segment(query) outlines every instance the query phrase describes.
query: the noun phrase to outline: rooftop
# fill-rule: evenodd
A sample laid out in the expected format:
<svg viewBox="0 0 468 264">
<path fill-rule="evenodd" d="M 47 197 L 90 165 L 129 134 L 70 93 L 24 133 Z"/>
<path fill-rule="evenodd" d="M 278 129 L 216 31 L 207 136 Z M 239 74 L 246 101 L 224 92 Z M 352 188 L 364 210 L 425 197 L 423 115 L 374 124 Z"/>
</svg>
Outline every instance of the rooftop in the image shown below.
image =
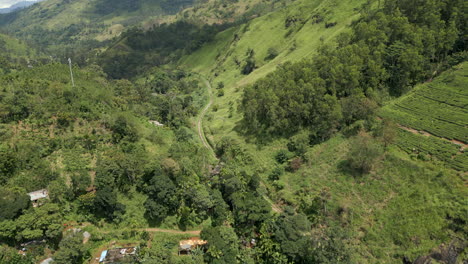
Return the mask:
<svg viewBox="0 0 468 264">
<path fill-rule="evenodd" d="M 119 248 L 109 249 L 102 252 L 99 261 L 101 263 L 135 263 L 135 261 L 134 257 L 136 256 L 137 248 L 135 247 L 128 247 L 124 248 Z"/>
<path fill-rule="evenodd" d="M 28 194 L 30 197 L 31 201 L 35 201 L 43 198 L 47 198 L 48 196 L 48 191 L 45 189 L 41 189 L 43 190 L 40 190 L 28 193 Z"/>
</svg>

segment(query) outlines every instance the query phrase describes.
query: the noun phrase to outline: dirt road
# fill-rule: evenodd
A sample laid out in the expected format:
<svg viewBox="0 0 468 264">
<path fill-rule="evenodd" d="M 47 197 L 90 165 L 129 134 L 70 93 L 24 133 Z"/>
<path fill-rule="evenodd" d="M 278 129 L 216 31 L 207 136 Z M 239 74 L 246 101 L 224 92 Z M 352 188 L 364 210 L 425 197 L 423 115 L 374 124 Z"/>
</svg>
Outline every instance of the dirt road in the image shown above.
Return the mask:
<svg viewBox="0 0 468 264">
<path fill-rule="evenodd" d="M 209 102 L 207 104 L 203 109 L 199 115 L 198 118 L 197 123 L 197 127 L 198 133 L 203 145 L 210 150 L 213 154 L 214 156 L 214 151 L 210 144 L 208 142 L 206 138 L 205 134 L 203 130 L 203 120 L 207 112 L 211 106 L 213 102 L 212 92 L 212 88 L 210 82 L 204 78 L 202 76 L 201 78 L 205 84 L 208 91 L 209 98 Z"/>
</svg>

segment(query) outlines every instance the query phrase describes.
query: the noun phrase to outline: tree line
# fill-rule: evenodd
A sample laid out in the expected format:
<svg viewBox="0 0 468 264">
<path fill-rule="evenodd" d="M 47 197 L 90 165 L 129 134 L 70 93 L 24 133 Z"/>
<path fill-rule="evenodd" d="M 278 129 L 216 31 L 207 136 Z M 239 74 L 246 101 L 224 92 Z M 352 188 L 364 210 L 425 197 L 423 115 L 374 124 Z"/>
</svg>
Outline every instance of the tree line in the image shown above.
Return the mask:
<svg viewBox="0 0 468 264">
<path fill-rule="evenodd" d="M 467 16 L 463 9 L 463 1 L 456 0 L 446 1 L 426 1 L 417 5 L 404 1 L 386 0 L 379 9 L 373 9 L 370 2 L 363 6 L 360 19 L 353 24 L 351 33 L 342 33 L 332 45 L 322 45 L 317 55 L 311 59 L 296 63 L 286 63 L 265 78 L 246 88 L 243 95 L 241 106 L 244 127 L 247 131 L 258 135 L 279 136 L 290 135 L 305 127 L 311 131 L 311 141 L 322 141 L 338 130 L 358 120 L 365 120 L 375 107 L 389 96 L 400 96 L 409 90 L 413 85 L 430 79 L 445 69 L 466 59 L 467 33 Z"/>
</svg>

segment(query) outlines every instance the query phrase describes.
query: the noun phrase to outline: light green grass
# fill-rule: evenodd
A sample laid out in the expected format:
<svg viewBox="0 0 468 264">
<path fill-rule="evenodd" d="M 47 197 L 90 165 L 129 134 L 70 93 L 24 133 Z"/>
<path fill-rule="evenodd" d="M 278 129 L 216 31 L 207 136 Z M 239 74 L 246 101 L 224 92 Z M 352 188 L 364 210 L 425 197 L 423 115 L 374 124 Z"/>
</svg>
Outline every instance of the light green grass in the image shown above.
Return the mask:
<svg viewBox="0 0 468 264">
<path fill-rule="evenodd" d="M 26 59 L 28 58 L 32 58 L 30 59 L 36 58 L 39 54 L 38 52 L 30 47 L 25 43 L 19 40 L 9 36 L 8 35 L 0 34 L 0 42 L 4 44 L 3 46 L 3 50 L 1 51 L 3 54 L 15 59 L 22 58 Z"/>
</svg>

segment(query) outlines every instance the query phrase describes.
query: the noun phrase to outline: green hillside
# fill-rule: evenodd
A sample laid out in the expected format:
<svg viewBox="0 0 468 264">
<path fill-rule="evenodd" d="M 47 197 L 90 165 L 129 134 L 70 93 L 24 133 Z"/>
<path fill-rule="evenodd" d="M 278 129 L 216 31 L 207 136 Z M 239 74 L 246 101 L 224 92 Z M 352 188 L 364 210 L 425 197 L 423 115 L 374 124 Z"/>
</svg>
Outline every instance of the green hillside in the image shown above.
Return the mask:
<svg viewBox="0 0 468 264">
<path fill-rule="evenodd" d="M 351 23 L 359 17 L 359 8 L 365 1 L 356 0 L 343 2 L 323 0 L 316 0 L 310 1 L 298 0 L 277 11 L 272 12 L 241 25 L 230 29 L 217 35 L 214 41 L 193 54 L 182 59 L 180 64 L 192 70 L 216 77 L 213 81 L 222 81 L 229 85 L 236 81 L 236 86 L 241 86 L 252 82 L 274 70 L 276 66 L 287 61 L 296 61 L 312 56 L 321 44 L 329 41 L 345 30 Z M 241 74 L 242 64 L 246 60 L 249 49 L 254 50 L 254 57 L 257 69 L 251 74 L 247 76 Z M 269 51 L 275 53 L 269 55 Z"/>
<path fill-rule="evenodd" d="M 28 67 L 32 67 L 49 61 L 51 60 L 37 50 L 32 48 L 24 42 L 10 36 L 2 34 L 0 34 L 0 74 L 7 73 L 21 68 Z"/>
<path fill-rule="evenodd" d="M 137 0 L 48 0 L 23 11 L 0 17 L 1 30 L 21 40 L 0 36 L 0 102 L 0 263 L 32 264 L 50 257 L 58 264 L 95 264 L 108 249 L 135 247 L 137 253 L 123 257 L 131 263 L 194 264 L 290 264 L 375 264 L 465 263 L 468 259 L 467 176 L 467 69 L 468 17 L 464 1 L 360 0 Z M 27 43 L 51 56 L 55 63 L 46 60 L 24 67 L 15 63 L 39 55 L 22 43 Z M 47 188 L 48 198 L 32 204 L 28 192 Z M 65 60 L 71 56 L 73 63 L 71 71 Z M 84 230 L 92 236 L 85 239 Z"/>
<path fill-rule="evenodd" d="M 25 57 L 32 56 L 36 55 L 34 51 L 23 42 L 9 36 L 2 34 L 0 34 L 0 50 L 2 51 L 2 55 L 4 56 L 15 57 Z"/>
<path fill-rule="evenodd" d="M 199 101 L 200 92 L 197 79 L 180 71 L 171 73 L 160 69 L 157 74 L 166 76 L 165 81 L 157 80 L 160 85 L 164 84 L 171 97 L 154 94 L 149 86 L 135 85 L 127 81 L 108 81 L 98 65 L 85 68 L 73 67 L 75 87 L 72 86 L 68 65 L 49 64 L 32 68 L 21 69 L 9 74 L 0 73 L 0 135 L 1 139 L 0 150 L 0 209 L 0 263 L 11 263 L 17 261 L 24 263 L 34 263 L 55 252 L 67 225 L 84 225 L 94 238 L 87 246 L 80 245 L 82 252 L 93 252 L 118 237 L 126 239 L 127 243 L 139 243 L 147 228 L 158 222 L 158 228 L 175 229 L 182 225 L 184 229 L 196 228 L 207 219 L 206 208 L 189 205 L 192 195 L 198 193 L 188 190 L 175 194 L 175 185 L 165 172 L 181 161 L 184 174 L 170 174 L 179 177 L 178 184 L 185 185 L 184 175 L 206 174 L 204 161 L 208 154 L 187 128 L 190 117 L 196 115 L 199 106 L 195 102 Z M 187 222 L 181 222 L 174 215 L 174 208 L 166 209 L 166 217 L 159 214 L 152 222 L 144 212 L 149 199 L 176 199 L 179 194 L 191 216 Z M 50 198 L 45 205 L 36 208 L 32 206 L 26 193 L 46 187 Z M 12 248 L 25 241 L 39 240 L 45 238 L 49 242 L 30 247 L 26 257 L 22 257 Z M 161 180 L 172 189 L 170 197 L 152 196 L 156 191 L 151 186 L 161 176 Z M 187 238 L 190 234 L 155 234 L 155 239 L 177 243 L 178 239 Z M 190 186 L 198 186 L 199 192 L 207 192 L 206 186 L 193 177 Z M 53 258 L 60 263 L 73 263 L 60 253 Z M 190 207 L 203 211 L 198 218 Z M 87 253 L 76 257 L 83 261 L 89 257 Z M 162 253 L 149 251 L 149 256 Z M 163 126 L 155 125 L 155 121 L 161 122 Z"/>
</svg>

